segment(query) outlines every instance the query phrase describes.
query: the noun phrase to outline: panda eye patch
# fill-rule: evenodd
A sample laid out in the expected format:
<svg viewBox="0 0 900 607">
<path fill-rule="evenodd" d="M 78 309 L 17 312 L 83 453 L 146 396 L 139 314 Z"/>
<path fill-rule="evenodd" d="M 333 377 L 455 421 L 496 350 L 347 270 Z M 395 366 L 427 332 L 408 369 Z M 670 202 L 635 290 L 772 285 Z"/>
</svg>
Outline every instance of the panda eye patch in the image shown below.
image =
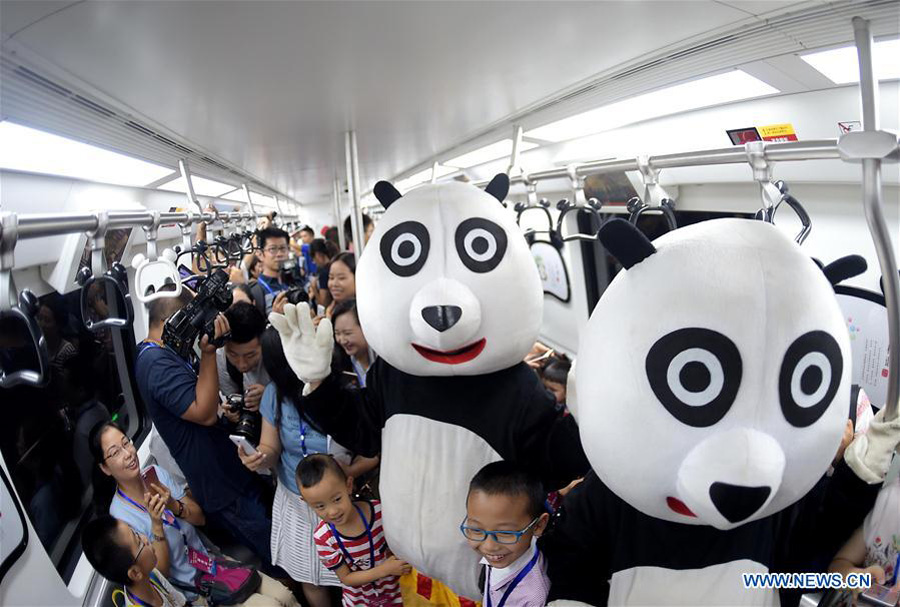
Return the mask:
<svg viewBox="0 0 900 607">
<path fill-rule="evenodd" d="M 787 350 L 780 370 L 778 389 L 782 411 L 786 420 L 795 427 L 806 427 L 813 424 L 824 414 L 837 392 L 843 371 L 843 358 L 838 344 L 832 336 L 822 331 L 813 331 L 804 334 L 795 340 Z"/>
<path fill-rule="evenodd" d="M 715 331 L 701 328 L 686 328 L 674 331 L 662 337 L 650 348 L 646 360 L 646 372 L 652 391 L 667 411 L 684 424 L 695 427 L 709 427 L 721 420 L 733 404 L 739 388 L 742 376 L 742 361 L 736 346 L 728 337 Z"/>
<path fill-rule="evenodd" d="M 505 231 L 498 225 L 484 218 L 472 218 L 462 222 L 458 227 L 455 234 L 455 242 L 458 253 L 464 265 L 470 270 L 477 273 L 485 273 L 495 269 L 504 256 L 508 241 Z"/>
<path fill-rule="evenodd" d="M 380 251 L 383 259 L 388 268 L 395 274 L 402 277 L 411 277 L 420 271 L 427 260 L 430 247 L 430 239 L 428 231 L 423 224 L 413 221 L 406 221 L 395 226 L 386 232 L 380 242 Z"/>
</svg>

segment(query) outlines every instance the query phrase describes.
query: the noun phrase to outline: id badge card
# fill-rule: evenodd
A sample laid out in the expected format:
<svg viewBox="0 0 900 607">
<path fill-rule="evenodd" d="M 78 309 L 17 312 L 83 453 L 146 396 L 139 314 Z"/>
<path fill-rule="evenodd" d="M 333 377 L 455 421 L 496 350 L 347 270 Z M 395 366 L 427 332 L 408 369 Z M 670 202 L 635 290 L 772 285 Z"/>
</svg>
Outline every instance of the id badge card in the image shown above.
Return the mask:
<svg viewBox="0 0 900 607">
<path fill-rule="evenodd" d="M 216 573 L 216 565 L 215 561 L 211 556 L 203 554 L 203 553 L 189 546 L 186 548 L 189 564 L 193 567 L 203 572 L 214 576 Z"/>
</svg>

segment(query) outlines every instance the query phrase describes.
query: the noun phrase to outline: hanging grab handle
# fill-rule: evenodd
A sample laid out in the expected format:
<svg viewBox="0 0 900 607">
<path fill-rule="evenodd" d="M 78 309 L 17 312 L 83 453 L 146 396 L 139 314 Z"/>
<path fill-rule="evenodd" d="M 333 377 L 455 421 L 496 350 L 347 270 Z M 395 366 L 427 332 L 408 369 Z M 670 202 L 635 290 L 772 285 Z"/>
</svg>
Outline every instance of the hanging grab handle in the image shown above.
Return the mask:
<svg viewBox="0 0 900 607">
<path fill-rule="evenodd" d="M 557 208 L 560 212 L 557 220 L 556 231 L 562 242 L 581 241 L 595 241 L 599 239 L 599 228 L 603 221 L 600 215 L 601 203 L 595 197 L 587 200 L 585 204 L 580 204 L 571 202 L 567 199 L 560 200 L 557 204 Z M 580 233 L 570 234 L 564 234 L 563 229 L 565 218 L 568 214 L 577 211 L 585 211 L 597 219 L 597 230 L 592 234 L 584 234 Z"/>
<path fill-rule="evenodd" d="M 39 306 L 38 298 L 27 288 L 17 294 L 12 274 L 14 263 L 14 251 L 18 238 L 18 216 L 13 213 L 0 213 L 0 279 L 0 329 L 4 342 L 3 354 L 0 358 L 0 388 L 9 388 L 19 385 L 42 387 L 48 384 L 50 377 L 50 368 L 48 347 L 36 319 Z M 33 356 L 28 355 L 30 345 Z"/>
<path fill-rule="evenodd" d="M 677 220 L 674 213 L 675 205 L 674 201 L 670 199 L 663 199 L 659 206 L 652 207 L 647 205 L 639 197 L 633 197 L 627 203 L 626 207 L 629 212 L 629 222 L 636 225 L 641 215 L 647 211 L 659 211 L 666 221 L 670 231 L 677 229 Z"/>
<path fill-rule="evenodd" d="M 81 268 L 76 275 L 76 280 L 81 287 L 81 295 L 80 299 L 82 320 L 88 330 L 97 331 L 106 328 L 123 328 L 131 325 L 134 314 L 127 282 L 127 271 L 121 263 L 114 261 L 109 269 L 104 271 L 106 263 L 105 254 L 105 238 L 109 225 L 109 214 L 105 210 L 97 214 L 98 226 L 91 235 L 91 266 Z"/>
</svg>

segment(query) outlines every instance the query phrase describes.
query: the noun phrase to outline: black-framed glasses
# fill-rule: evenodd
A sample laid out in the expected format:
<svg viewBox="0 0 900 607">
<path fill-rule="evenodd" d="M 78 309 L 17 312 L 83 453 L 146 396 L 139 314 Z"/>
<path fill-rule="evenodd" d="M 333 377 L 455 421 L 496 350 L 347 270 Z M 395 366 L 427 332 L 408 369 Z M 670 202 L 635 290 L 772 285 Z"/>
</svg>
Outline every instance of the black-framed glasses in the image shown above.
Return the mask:
<svg viewBox="0 0 900 607">
<path fill-rule="evenodd" d="M 465 525 L 467 518 L 466 516 L 460 525 L 460 532 L 469 540 L 479 542 L 486 540 L 488 536 L 493 537 L 494 541 L 501 544 L 516 544 L 540 519 L 540 515 L 534 519 L 524 528 L 518 531 L 489 531 L 482 529 Z"/>
<path fill-rule="evenodd" d="M 148 545 L 143 539 L 133 528 L 129 527 L 132 533 L 137 540 L 140 545 L 139 551 L 135 556 L 132 562 L 133 566 L 138 560 L 143 550 Z"/>
<path fill-rule="evenodd" d="M 264 251 L 270 254 L 286 253 L 290 250 L 288 246 L 271 246 L 263 248 Z"/>
</svg>

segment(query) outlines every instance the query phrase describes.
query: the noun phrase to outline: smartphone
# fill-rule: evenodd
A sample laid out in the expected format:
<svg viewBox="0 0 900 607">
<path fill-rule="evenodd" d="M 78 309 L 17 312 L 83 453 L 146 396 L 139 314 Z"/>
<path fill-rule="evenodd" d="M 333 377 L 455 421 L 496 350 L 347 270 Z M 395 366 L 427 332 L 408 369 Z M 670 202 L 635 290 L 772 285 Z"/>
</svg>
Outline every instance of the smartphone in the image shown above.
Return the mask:
<svg viewBox="0 0 900 607">
<path fill-rule="evenodd" d="M 317 307 L 317 316 L 325 316 L 326 312 L 326 307 L 320 304 Z"/>
<path fill-rule="evenodd" d="M 861 594 L 861 598 L 867 603 L 884 607 L 895 607 L 898 603 L 898 599 L 900 599 L 900 590 L 892 590 L 891 587 L 875 584 Z"/>
<path fill-rule="evenodd" d="M 229 435 L 230 440 L 236 445 L 241 448 L 246 455 L 253 455 L 259 452 L 257 450 L 244 436 L 234 435 Z M 257 473 L 268 476 L 272 473 L 267 469 L 259 469 Z"/>
<path fill-rule="evenodd" d="M 155 484 L 158 486 L 162 486 L 155 468 L 149 467 L 143 471 L 142 470 L 141 476 L 147 490 L 152 492 L 151 484 Z"/>
<path fill-rule="evenodd" d="M 246 455 L 255 455 L 258 451 L 245 437 L 237 435 L 230 435 L 229 437 L 232 442 L 236 445 L 240 447 Z"/>
</svg>

